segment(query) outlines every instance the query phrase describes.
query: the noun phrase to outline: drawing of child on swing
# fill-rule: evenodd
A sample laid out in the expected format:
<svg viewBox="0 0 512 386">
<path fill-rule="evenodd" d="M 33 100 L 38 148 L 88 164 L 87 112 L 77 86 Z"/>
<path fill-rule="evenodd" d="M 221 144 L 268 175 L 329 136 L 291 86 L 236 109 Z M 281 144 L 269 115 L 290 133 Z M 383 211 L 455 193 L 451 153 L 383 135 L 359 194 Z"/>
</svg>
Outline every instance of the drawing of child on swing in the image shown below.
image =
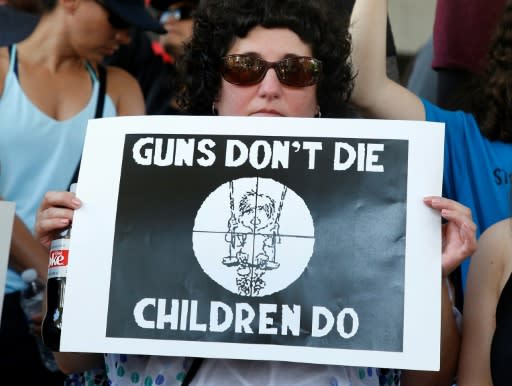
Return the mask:
<svg viewBox="0 0 512 386">
<path fill-rule="evenodd" d="M 279 205 L 277 209 L 275 200 L 268 195 L 251 190 L 244 193 L 240 200 L 237 211 L 235 210 L 233 188 L 232 182 L 230 182 L 230 198 L 231 216 L 228 222 L 228 231 L 225 236 L 225 240 L 229 243 L 229 256 L 223 258 L 222 263 L 228 267 L 237 266 L 237 285 L 240 295 L 258 295 L 260 290 L 266 285 L 262 277 L 266 271 L 277 269 L 280 265 L 276 260 L 276 244 L 280 244 L 279 227 L 279 218 L 287 188 L 284 187 Z"/>
</svg>

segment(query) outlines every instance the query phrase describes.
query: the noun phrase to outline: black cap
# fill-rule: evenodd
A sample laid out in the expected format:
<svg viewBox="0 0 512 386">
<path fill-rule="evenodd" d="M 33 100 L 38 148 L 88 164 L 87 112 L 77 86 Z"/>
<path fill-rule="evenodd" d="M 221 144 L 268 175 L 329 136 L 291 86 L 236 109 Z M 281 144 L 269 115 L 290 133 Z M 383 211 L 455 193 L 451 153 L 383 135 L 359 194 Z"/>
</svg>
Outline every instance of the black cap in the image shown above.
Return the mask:
<svg viewBox="0 0 512 386">
<path fill-rule="evenodd" d="M 149 12 L 146 8 L 144 0 L 103 0 L 103 2 L 107 8 L 116 14 L 131 25 L 142 30 L 152 31 L 157 33 L 164 34 L 167 32 L 162 26 Z"/>
<path fill-rule="evenodd" d="M 199 0 L 150 0 L 150 5 L 157 10 L 161 11 L 165 11 L 166 10 L 172 5 L 175 3 L 183 2 L 187 3 L 191 3 L 197 5 L 199 2 Z"/>
</svg>

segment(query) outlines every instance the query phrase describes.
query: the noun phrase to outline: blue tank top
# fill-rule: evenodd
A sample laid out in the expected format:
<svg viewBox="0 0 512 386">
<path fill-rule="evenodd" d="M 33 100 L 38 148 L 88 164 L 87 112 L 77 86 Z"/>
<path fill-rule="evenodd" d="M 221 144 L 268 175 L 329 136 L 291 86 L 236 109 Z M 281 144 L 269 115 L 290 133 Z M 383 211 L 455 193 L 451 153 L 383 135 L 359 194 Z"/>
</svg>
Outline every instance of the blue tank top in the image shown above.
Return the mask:
<svg viewBox="0 0 512 386">
<path fill-rule="evenodd" d="M 84 109 L 71 118 L 63 121 L 56 120 L 42 112 L 28 98 L 19 84 L 17 73 L 16 45 L 11 47 L 9 69 L 5 78 L 3 92 L 0 97 L 0 194 L 5 200 L 16 202 L 16 213 L 32 232 L 34 228 L 36 212 L 45 193 L 51 190 L 66 191 L 80 159 L 88 120 L 94 118 L 99 90 L 99 82 L 91 65 L 86 65 L 93 83 L 93 90 L 89 101 Z M 6 294 L 23 289 L 24 284 L 17 272 L 8 268 L 6 284 Z M 117 115 L 115 106 L 107 94 L 102 115 L 106 117 Z"/>
</svg>

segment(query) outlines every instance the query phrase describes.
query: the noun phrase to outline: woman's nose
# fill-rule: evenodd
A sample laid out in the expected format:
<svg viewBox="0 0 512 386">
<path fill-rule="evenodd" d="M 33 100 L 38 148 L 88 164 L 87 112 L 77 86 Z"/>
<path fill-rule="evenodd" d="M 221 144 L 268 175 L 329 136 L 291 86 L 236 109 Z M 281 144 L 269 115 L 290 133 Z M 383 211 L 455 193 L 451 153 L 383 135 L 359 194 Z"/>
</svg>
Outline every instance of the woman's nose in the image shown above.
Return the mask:
<svg viewBox="0 0 512 386">
<path fill-rule="evenodd" d="M 277 76 L 276 72 L 273 68 L 269 68 L 259 86 L 259 96 L 265 98 L 272 99 L 277 98 L 281 96 L 283 91 L 283 87 Z"/>
</svg>

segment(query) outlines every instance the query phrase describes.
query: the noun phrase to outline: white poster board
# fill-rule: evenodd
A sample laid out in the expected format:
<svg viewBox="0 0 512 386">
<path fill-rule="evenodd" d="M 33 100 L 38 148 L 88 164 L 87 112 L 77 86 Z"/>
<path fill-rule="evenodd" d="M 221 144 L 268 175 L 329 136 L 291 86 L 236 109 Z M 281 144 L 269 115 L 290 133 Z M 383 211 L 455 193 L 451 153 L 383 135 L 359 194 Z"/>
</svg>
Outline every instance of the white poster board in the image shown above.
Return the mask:
<svg viewBox="0 0 512 386">
<path fill-rule="evenodd" d="M 10 245 L 13 225 L 15 210 L 15 202 L 1 201 L 0 199 L 0 296 L 0 319 L 2 312 L 7 268 L 8 264 Z"/>
<path fill-rule="evenodd" d="M 440 215 L 423 204 L 422 197 L 441 194 L 444 129 L 442 124 L 423 122 L 325 119 L 168 116 L 109 118 L 89 121 L 77 191 L 84 205 L 75 214 L 71 241 L 61 347 L 62 351 L 99 352 L 285 361 L 391 368 L 434 370 L 439 369 L 441 264 Z"/>
</svg>

